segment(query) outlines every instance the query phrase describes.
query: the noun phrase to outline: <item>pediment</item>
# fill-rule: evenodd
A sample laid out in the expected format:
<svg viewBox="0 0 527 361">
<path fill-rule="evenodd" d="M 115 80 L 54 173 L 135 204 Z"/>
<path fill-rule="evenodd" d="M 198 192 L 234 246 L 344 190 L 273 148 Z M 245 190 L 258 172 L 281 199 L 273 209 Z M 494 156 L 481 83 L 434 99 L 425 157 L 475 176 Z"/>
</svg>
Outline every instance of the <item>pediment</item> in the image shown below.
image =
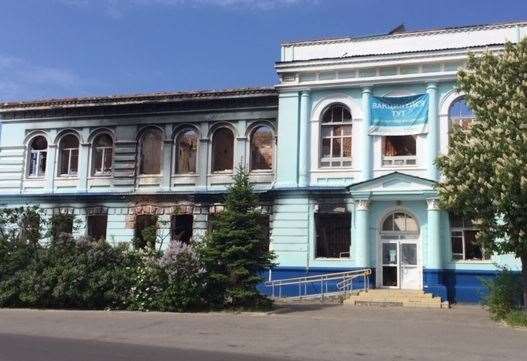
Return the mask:
<svg viewBox="0 0 527 361">
<path fill-rule="evenodd" d="M 354 184 L 348 187 L 351 194 L 367 193 L 372 194 L 382 194 L 405 193 L 426 193 L 435 191 L 436 182 L 431 180 L 397 172 L 395 172 L 366 181 Z"/>
</svg>

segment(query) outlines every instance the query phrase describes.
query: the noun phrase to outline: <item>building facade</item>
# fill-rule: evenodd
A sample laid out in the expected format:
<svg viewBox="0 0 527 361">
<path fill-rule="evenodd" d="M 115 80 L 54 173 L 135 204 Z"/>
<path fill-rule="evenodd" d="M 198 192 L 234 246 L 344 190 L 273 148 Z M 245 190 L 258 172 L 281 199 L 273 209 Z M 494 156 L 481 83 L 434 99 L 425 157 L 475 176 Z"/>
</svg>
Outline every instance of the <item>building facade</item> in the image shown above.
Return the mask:
<svg viewBox="0 0 527 361">
<path fill-rule="evenodd" d="M 455 86 L 456 75 L 469 53 L 500 52 L 506 41 L 516 42 L 527 35 L 527 22 L 396 33 L 386 35 L 286 43 L 281 46 L 281 60 L 275 64 L 280 83 L 272 88 L 119 97 L 101 97 L 2 104 L 2 131 L 0 141 L 0 205 L 38 204 L 52 212 L 75 214 L 82 221 L 74 231 L 79 235 L 104 236 L 109 242 L 127 242 L 139 235 L 143 226 L 164 220 L 159 232 L 183 241 L 200 241 L 214 212 L 221 211 L 221 196 L 232 179 L 233 170 L 238 164 L 247 167 L 259 193 L 270 234 L 270 247 L 278 255 L 278 266 L 269 274 L 272 279 L 366 268 L 374 270 L 370 282 L 375 287 L 422 289 L 450 301 L 475 302 L 482 296 L 481 278 L 492 277 L 501 265 L 518 271 L 521 263 L 512 256 L 490 254 L 474 242 L 477 229 L 470 221 L 438 207 L 435 185 L 442 180 L 434 159 L 448 151 L 449 134 L 454 125 L 469 126 L 474 116 Z"/>
</svg>

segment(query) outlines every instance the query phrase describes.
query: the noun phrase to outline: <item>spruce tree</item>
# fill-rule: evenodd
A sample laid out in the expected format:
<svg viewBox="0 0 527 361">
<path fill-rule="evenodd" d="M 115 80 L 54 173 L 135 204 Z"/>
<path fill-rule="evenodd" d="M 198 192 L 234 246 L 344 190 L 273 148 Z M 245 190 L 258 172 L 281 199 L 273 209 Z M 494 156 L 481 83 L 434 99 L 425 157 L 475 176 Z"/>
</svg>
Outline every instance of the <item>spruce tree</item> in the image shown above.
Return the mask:
<svg viewBox="0 0 527 361">
<path fill-rule="evenodd" d="M 269 241 L 267 233 L 258 221 L 262 215 L 259 209 L 259 200 L 250 183 L 248 172 L 240 167 L 237 172 L 225 198 L 223 211 L 217 214 L 213 222 L 212 229 L 207 236 L 201 250 L 201 257 L 208 274 L 208 283 L 207 296 L 213 307 L 252 308 L 268 305 L 269 301 L 260 294 L 255 286 L 262 281 L 261 273 L 273 266 L 274 254 L 268 250 Z"/>
</svg>

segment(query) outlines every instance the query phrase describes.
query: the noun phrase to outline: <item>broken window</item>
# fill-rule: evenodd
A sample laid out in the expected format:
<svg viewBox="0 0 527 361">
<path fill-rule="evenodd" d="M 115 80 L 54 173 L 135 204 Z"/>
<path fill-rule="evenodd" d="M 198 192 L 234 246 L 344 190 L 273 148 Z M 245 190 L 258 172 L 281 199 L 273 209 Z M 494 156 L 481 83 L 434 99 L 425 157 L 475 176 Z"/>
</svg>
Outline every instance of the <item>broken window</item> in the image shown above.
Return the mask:
<svg viewBox="0 0 527 361">
<path fill-rule="evenodd" d="M 315 257 L 320 258 L 346 258 L 350 257 L 351 234 L 351 215 L 348 211 L 344 213 L 316 213 L 315 216 L 316 238 L 316 252 Z"/>
<path fill-rule="evenodd" d="M 87 224 L 88 236 L 94 240 L 106 240 L 107 220 L 108 219 L 107 215 L 91 215 L 87 217 Z"/>
<path fill-rule="evenodd" d="M 274 134 L 269 126 L 259 126 L 251 133 L 250 144 L 250 170 L 271 170 L 273 166 L 274 142 Z"/>
<path fill-rule="evenodd" d="M 478 230 L 476 226 L 467 218 L 457 215 L 451 214 L 450 217 L 451 241 L 452 247 L 452 255 L 454 260 L 486 260 L 490 259 L 490 255 L 477 241 L 476 237 Z"/>
<path fill-rule="evenodd" d="M 321 124 L 321 150 L 320 167 L 350 167 L 352 164 L 352 117 L 348 108 L 342 104 L 333 104 L 324 111 Z"/>
<path fill-rule="evenodd" d="M 107 175 L 111 174 L 112 165 L 113 149 L 113 141 L 110 135 L 106 134 L 99 134 L 94 140 L 92 150 L 92 174 L 96 176 Z"/>
<path fill-rule="evenodd" d="M 182 214 L 180 215 L 173 215 L 171 218 L 171 240 L 176 241 L 182 242 L 188 244 L 191 242 L 193 231 L 193 214 Z"/>
<path fill-rule="evenodd" d="M 29 158 L 28 175 L 32 177 L 44 177 L 46 169 L 47 151 L 48 144 L 46 138 L 43 136 L 37 136 L 31 140 L 29 148 Z"/>
<path fill-rule="evenodd" d="M 214 132 L 212 140 L 212 171 L 217 172 L 232 171 L 233 167 L 234 157 L 234 137 L 232 131 L 226 128 L 221 128 Z"/>
<path fill-rule="evenodd" d="M 147 175 L 154 175 L 161 174 L 162 155 L 163 139 L 163 134 L 158 128 L 150 128 L 145 130 L 140 140 L 139 149 L 140 166 L 139 169 L 140 174 Z"/>
<path fill-rule="evenodd" d="M 453 125 L 458 125 L 466 129 L 474 121 L 475 117 L 474 113 L 466 101 L 465 97 L 460 97 L 455 100 L 451 105 L 449 109 L 449 117 L 450 127 L 455 126 Z"/>
<path fill-rule="evenodd" d="M 195 130 L 191 129 L 184 129 L 178 136 L 176 142 L 175 174 L 195 173 L 196 171 L 197 152 L 198 140 L 198 134 Z"/>
<path fill-rule="evenodd" d="M 60 236 L 66 234 L 71 235 L 73 231 L 74 216 L 70 214 L 57 214 L 52 217 L 51 222 L 51 238 L 54 240 L 58 240 Z"/>
<path fill-rule="evenodd" d="M 393 166 L 416 165 L 416 138 L 412 135 L 405 136 L 387 136 L 383 137 L 383 151 L 382 164 L 385 166 Z"/>
<path fill-rule="evenodd" d="M 78 138 L 72 134 L 66 134 L 60 141 L 59 150 L 60 148 L 59 157 L 59 164 L 60 162 L 59 175 L 62 176 L 76 176 L 78 171 L 79 142 Z"/>
<path fill-rule="evenodd" d="M 146 248 L 154 249 L 156 244 L 157 236 L 157 216 L 153 215 L 138 215 L 135 217 L 134 236 L 134 246 L 139 249 Z"/>
</svg>

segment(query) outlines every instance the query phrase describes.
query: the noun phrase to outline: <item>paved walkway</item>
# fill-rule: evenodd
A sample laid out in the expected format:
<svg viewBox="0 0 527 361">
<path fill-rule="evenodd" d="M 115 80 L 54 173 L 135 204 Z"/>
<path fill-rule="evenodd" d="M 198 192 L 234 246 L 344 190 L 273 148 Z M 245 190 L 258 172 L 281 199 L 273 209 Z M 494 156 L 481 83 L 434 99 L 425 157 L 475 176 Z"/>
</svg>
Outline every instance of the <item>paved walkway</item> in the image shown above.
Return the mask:
<svg viewBox="0 0 527 361">
<path fill-rule="evenodd" d="M 527 330 L 513 329 L 489 320 L 486 312 L 477 307 L 458 307 L 450 310 L 394 308 L 376 308 L 335 305 L 302 305 L 283 308 L 271 314 L 238 314 L 226 313 L 190 314 L 70 311 L 0 310 L 0 361 L 123 360 L 171 361 L 216 360 L 260 360 L 264 361 L 293 360 L 423 360 L 527 360 Z"/>
</svg>

